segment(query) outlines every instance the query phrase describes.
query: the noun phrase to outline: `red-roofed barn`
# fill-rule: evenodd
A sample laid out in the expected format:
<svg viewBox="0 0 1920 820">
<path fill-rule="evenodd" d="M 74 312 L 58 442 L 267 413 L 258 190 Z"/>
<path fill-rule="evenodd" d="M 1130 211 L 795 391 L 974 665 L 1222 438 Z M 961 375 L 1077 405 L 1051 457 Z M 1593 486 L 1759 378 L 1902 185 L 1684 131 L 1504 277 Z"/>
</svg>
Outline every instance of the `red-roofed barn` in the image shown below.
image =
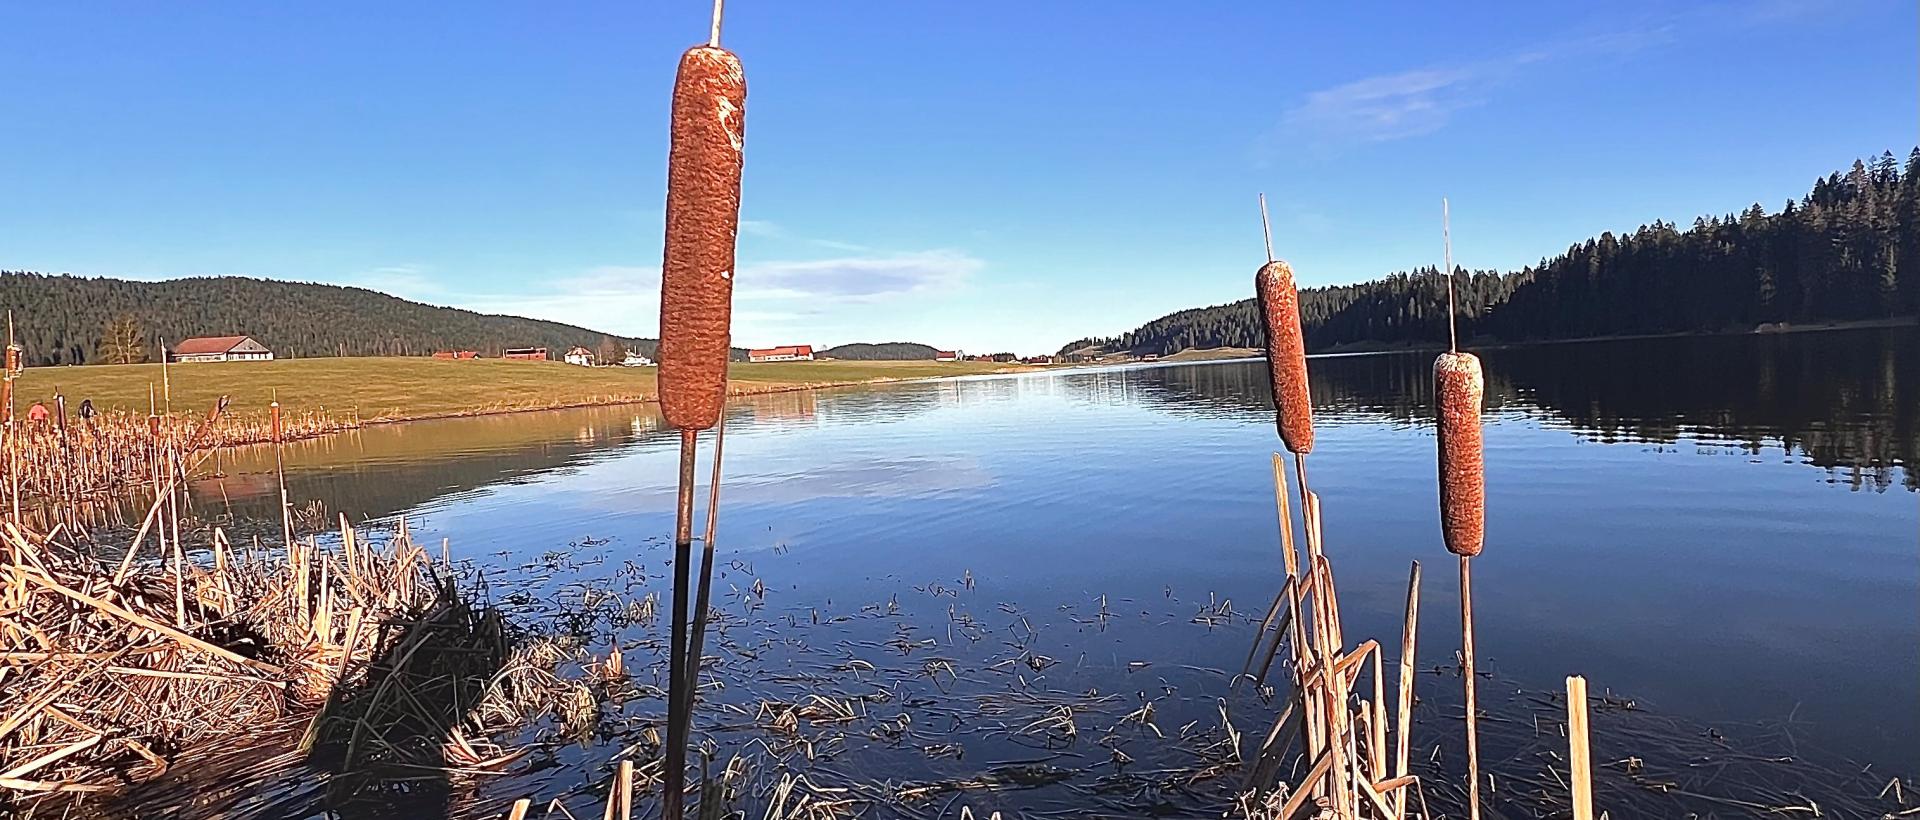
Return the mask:
<svg viewBox="0 0 1920 820">
<path fill-rule="evenodd" d="M 810 361 L 814 359 L 814 353 L 811 345 L 792 345 L 761 349 L 755 349 L 749 350 L 749 362 L 800 361 Z"/>
</svg>

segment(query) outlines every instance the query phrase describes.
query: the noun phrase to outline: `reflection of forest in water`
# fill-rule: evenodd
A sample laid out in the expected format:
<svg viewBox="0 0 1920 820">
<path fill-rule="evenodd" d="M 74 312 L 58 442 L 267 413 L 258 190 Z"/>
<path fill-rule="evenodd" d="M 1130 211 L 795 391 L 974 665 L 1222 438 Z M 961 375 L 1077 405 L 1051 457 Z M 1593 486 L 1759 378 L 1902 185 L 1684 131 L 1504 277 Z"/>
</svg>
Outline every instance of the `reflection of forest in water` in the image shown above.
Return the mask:
<svg viewBox="0 0 1920 820">
<path fill-rule="evenodd" d="M 1757 452 L 1766 446 L 1783 446 L 1856 488 L 1919 487 L 1920 331 L 1898 329 L 1779 335 L 1630 340 L 1485 350 L 1488 411 L 1524 415 L 1606 442 L 1630 441 L 1668 444 L 1689 438 Z M 383 425 L 286 447 L 293 500 L 321 499 L 329 510 L 378 518 L 493 485 L 519 482 L 612 457 L 632 447 L 669 448 L 678 440 L 648 404 Z M 876 425 L 946 409 L 1010 402 L 1033 393 L 1071 402 L 1134 404 L 1181 414 L 1242 419 L 1268 418 L 1271 406 L 1263 362 L 1237 362 L 972 379 L 746 396 L 729 403 L 729 425 L 765 431 L 831 424 Z M 1314 358 L 1310 367 L 1318 422 L 1423 425 L 1431 418 L 1430 352 Z M 197 502 L 272 519 L 275 487 L 271 449 L 252 448 L 221 454 L 221 477 L 201 480 L 194 488 Z M 1043 435 L 1098 435 L 1098 431 L 1069 431 Z"/>
<path fill-rule="evenodd" d="M 1783 446 L 1856 488 L 1920 487 L 1920 331 L 1904 328 L 1815 333 L 1675 338 L 1539 345 L 1485 350 L 1488 412 L 1521 413 L 1607 442 L 1673 443 L 1683 438 L 1725 444 L 1756 454 L 1765 446 Z M 1432 417 L 1431 352 L 1314 358 L 1310 370 L 1314 404 L 1323 423 L 1395 421 L 1422 425 Z M 1206 367 L 1167 367 L 1136 371 L 1142 383 L 1131 392 L 1163 406 L 1204 414 L 1265 415 L 1271 408 L 1263 363 L 1249 362 Z"/>
</svg>

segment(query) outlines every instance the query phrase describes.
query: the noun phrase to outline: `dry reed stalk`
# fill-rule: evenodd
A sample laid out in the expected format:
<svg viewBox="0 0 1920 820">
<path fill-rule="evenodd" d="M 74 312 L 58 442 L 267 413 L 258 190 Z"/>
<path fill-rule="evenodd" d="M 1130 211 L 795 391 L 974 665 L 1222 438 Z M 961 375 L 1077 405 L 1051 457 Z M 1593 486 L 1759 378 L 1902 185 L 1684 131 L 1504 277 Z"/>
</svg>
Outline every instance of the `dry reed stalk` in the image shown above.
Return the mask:
<svg viewBox="0 0 1920 820">
<path fill-rule="evenodd" d="M 1411 719 L 1417 634 L 1421 566 L 1417 560 L 1411 565 L 1399 669 L 1394 774 L 1395 778 L 1406 778 L 1409 774 Z M 1396 815 L 1404 815 L 1407 807 L 1408 793 L 1400 790 L 1395 803 Z"/>
<path fill-rule="evenodd" d="M 1301 599 L 1304 577 L 1300 571 L 1292 526 L 1293 520 L 1288 498 L 1285 471 L 1281 456 L 1275 453 L 1272 462 L 1275 485 L 1275 496 L 1284 563 L 1288 578 L 1287 602 L 1292 630 L 1291 646 L 1296 674 L 1311 667 L 1316 661 L 1312 646 L 1306 639 L 1306 627 L 1302 613 Z M 1313 703 L 1303 703 L 1303 731 L 1313 752 L 1317 753 L 1320 746 L 1319 714 Z"/>
<path fill-rule="evenodd" d="M 1572 807 L 1575 820 L 1590 820 L 1594 819 L 1591 773 L 1591 752 L 1589 742 L 1587 687 L 1583 676 L 1568 676 L 1567 681 L 1567 731 L 1570 747 L 1569 764 L 1571 781 Z"/>
<path fill-rule="evenodd" d="M 632 813 L 632 802 L 634 783 L 634 766 L 632 760 L 621 760 L 616 781 L 616 791 L 620 820 L 630 820 Z"/>
</svg>

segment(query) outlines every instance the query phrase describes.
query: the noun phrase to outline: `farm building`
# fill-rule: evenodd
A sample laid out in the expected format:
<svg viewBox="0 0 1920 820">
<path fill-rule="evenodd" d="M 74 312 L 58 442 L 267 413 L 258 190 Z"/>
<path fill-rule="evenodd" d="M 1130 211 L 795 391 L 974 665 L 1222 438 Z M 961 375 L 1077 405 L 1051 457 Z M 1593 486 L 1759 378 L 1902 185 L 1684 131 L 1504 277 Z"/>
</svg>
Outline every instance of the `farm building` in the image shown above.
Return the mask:
<svg viewBox="0 0 1920 820">
<path fill-rule="evenodd" d="M 653 360 L 634 351 L 630 350 L 626 352 L 625 358 L 618 364 L 628 367 L 638 367 L 651 366 L 654 364 Z"/>
<path fill-rule="evenodd" d="M 944 362 L 957 361 L 961 359 L 961 354 L 956 351 L 936 351 L 935 356 L 936 361 Z"/>
<path fill-rule="evenodd" d="M 438 351 L 433 354 L 433 358 L 440 359 L 467 360 L 477 359 L 479 355 L 477 351 L 465 350 L 457 350 L 453 351 Z"/>
<path fill-rule="evenodd" d="M 275 357 L 270 349 L 249 336 L 196 337 L 183 340 L 174 346 L 168 353 L 169 360 L 176 363 L 199 362 L 248 361 L 270 361 Z"/>
<path fill-rule="evenodd" d="M 754 362 L 802 361 L 810 361 L 815 359 L 813 349 L 810 345 L 791 345 L 762 349 L 752 349 L 748 351 L 749 361 Z"/>
<path fill-rule="evenodd" d="M 504 350 L 503 359 L 516 360 L 535 360 L 544 361 L 548 359 L 548 352 L 545 347 L 537 348 L 515 348 Z"/>
<path fill-rule="evenodd" d="M 592 367 L 595 363 L 595 354 L 586 348 L 579 346 L 574 346 L 568 350 L 564 357 L 564 361 L 569 364 Z"/>
</svg>

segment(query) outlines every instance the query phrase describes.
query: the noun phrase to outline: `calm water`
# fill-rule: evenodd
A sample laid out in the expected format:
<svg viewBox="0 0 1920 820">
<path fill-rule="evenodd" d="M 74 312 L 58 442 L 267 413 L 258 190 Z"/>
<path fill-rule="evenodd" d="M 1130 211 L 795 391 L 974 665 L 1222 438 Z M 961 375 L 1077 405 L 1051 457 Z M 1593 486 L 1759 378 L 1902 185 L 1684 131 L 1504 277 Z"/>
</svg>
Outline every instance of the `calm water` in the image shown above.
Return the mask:
<svg viewBox="0 0 1920 820">
<path fill-rule="evenodd" d="M 1553 689 L 1567 673 L 1705 723 L 1789 719 L 1796 736 L 1884 770 L 1920 765 L 1920 332 L 1903 330 L 1569 344 L 1487 351 L 1488 548 L 1475 565 L 1479 642 L 1488 665 L 1517 685 Z M 1242 612 L 1263 606 L 1280 576 L 1268 453 L 1278 447 L 1261 364 L 1235 362 L 1112 370 L 1072 371 L 755 397 L 729 412 L 722 556 L 752 563 L 784 610 L 847 607 L 970 575 L 995 600 L 1016 602 L 1037 621 L 1102 596 L 1144 614 L 1150 602 L 1232 600 Z M 650 408 L 629 407 L 382 426 L 290 449 L 292 493 L 361 517 L 407 515 L 428 536 L 450 538 L 455 551 L 509 568 L 583 539 L 609 539 L 608 552 L 659 561 L 658 538 L 670 532 L 676 440 Z M 1409 560 L 1425 563 L 1423 657 L 1441 663 L 1458 641 L 1453 569 L 1437 532 L 1428 353 L 1315 358 L 1311 368 L 1319 439 L 1310 463 L 1340 581 L 1348 635 L 1395 639 Z M 1110 630 L 1065 630 L 1051 652 L 1096 670 L 1135 661 L 1237 670 L 1245 633 L 1219 638 L 1139 617 Z M 197 488 L 201 502 L 256 510 L 274 487 L 255 456 Z"/>
</svg>

